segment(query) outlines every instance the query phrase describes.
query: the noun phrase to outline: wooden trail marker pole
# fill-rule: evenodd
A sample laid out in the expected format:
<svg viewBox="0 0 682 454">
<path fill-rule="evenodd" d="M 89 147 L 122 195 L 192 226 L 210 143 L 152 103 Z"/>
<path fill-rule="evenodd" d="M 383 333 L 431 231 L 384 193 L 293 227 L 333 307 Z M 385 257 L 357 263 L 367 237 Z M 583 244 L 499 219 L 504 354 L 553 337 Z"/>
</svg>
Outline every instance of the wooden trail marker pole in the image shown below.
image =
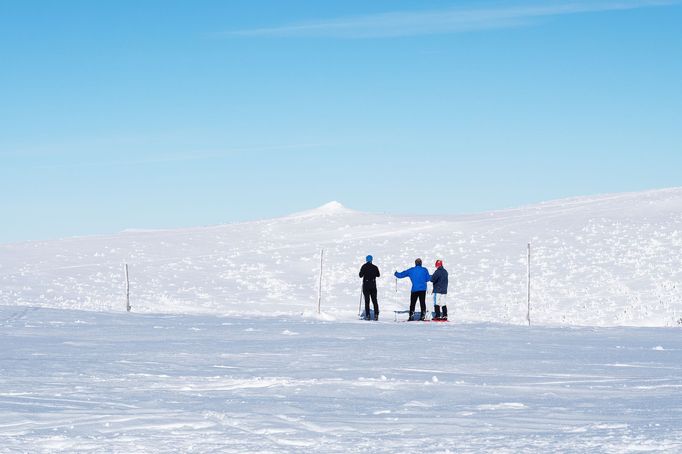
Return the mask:
<svg viewBox="0 0 682 454">
<path fill-rule="evenodd" d="M 317 313 L 320 314 L 321 312 L 322 289 L 323 267 L 324 249 L 321 250 L 320 263 L 320 274 L 319 278 L 318 297 L 318 302 Z"/>
<path fill-rule="evenodd" d="M 527 316 L 528 326 L 531 326 L 531 318 L 530 314 L 531 308 L 531 243 L 529 242 L 527 246 Z"/>
</svg>

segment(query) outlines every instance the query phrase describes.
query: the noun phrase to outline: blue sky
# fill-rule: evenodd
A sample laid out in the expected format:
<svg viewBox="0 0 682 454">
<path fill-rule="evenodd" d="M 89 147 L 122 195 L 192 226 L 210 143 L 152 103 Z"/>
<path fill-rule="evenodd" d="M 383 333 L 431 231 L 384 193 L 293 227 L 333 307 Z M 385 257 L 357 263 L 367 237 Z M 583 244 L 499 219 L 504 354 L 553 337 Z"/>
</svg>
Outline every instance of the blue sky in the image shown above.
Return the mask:
<svg viewBox="0 0 682 454">
<path fill-rule="evenodd" d="M 319 2 L 315 0 L 53 2 L 24 0 L 0 2 L 0 205 L 2 209 L 1 242 L 114 232 L 127 228 L 170 228 L 274 217 L 336 200 L 357 210 L 418 214 L 454 214 L 510 207 L 567 196 L 681 186 L 682 150 L 682 32 L 682 3 L 675 1 L 514 1 L 510 2 L 421 0 Z"/>
</svg>

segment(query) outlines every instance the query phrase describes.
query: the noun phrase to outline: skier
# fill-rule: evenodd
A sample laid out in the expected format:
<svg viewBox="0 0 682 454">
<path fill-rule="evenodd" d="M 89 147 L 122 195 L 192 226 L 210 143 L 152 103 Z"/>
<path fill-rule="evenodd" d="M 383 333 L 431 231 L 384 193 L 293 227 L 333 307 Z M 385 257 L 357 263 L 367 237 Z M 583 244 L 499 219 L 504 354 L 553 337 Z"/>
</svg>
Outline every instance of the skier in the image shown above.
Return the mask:
<svg viewBox="0 0 682 454">
<path fill-rule="evenodd" d="M 434 320 L 439 321 L 448 321 L 446 299 L 448 283 L 448 272 L 443 266 L 442 260 L 437 260 L 435 263 L 436 270 L 431 277 L 431 281 L 433 285 L 433 291 L 432 289 L 435 315 Z M 442 316 L 441 313 L 441 308 L 442 310 Z"/>
<path fill-rule="evenodd" d="M 381 276 L 378 267 L 372 263 L 373 257 L 369 254 L 366 258 L 366 263 L 360 268 L 359 277 L 363 279 L 362 290 L 365 302 L 365 320 L 371 320 L 369 303 L 371 297 L 374 310 L 374 321 L 378 320 L 379 312 L 377 297 L 377 293 L 376 278 Z"/>
<path fill-rule="evenodd" d="M 425 300 L 427 287 L 427 284 L 430 280 L 430 275 L 428 269 L 422 267 L 422 260 L 418 257 L 415 261 L 415 266 L 400 273 L 396 271 L 394 274 L 397 278 L 401 278 L 409 277 L 412 283 L 409 316 L 408 321 L 413 321 L 416 302 L 419 298 L 421 312 L 420 319 L 421 321 L 425 320 L 426 308 Z"/>
</svg>

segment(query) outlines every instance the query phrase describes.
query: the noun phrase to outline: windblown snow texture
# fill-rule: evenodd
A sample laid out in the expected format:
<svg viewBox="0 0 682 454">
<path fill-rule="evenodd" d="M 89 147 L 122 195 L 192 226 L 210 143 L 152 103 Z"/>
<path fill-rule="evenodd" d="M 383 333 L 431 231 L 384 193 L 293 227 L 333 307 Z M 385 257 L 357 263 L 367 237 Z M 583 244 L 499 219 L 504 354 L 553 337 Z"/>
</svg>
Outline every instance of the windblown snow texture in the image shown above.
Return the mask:
<svg viewBox="0 0 682 454">
<path fill-rule="evenodd" d="M 678 328 L 567 328 L 480 324 L 406 323 L 351 321 L 328 322 L 298 317 L 259 318 L 109 313 L 0 306 L 0 452 L 134 453 L 217 452 L 299 453 L 304 451 L 331 453 L 425 453 L 496 452 L 509 453 L 660 452 L 673 453 L 682 451 L 681 403 L 682 359 Z"/>
</svg>

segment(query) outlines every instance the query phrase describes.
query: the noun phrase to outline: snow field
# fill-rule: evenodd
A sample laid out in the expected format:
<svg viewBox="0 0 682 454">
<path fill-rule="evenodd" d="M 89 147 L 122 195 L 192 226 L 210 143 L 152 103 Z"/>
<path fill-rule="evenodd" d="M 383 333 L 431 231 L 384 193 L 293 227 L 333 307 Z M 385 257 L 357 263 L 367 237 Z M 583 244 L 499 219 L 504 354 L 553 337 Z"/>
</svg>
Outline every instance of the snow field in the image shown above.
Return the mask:
<svg viewBox="0 0 682 454">
<path fill-rule="evenodd" d="M 503 325 L 325 321 L 296 317 L 262 318 L 106 313 L 0 306 L 0 327 L 3 347 L 0 351 L 0 452 L 154 452 L 348 452 L 679 452 L 682 448 L 682 407 L 679 395 L 682 388 L 682 347 L 677 330 L 645 328 L 547 328 Z"/>
</svg>

